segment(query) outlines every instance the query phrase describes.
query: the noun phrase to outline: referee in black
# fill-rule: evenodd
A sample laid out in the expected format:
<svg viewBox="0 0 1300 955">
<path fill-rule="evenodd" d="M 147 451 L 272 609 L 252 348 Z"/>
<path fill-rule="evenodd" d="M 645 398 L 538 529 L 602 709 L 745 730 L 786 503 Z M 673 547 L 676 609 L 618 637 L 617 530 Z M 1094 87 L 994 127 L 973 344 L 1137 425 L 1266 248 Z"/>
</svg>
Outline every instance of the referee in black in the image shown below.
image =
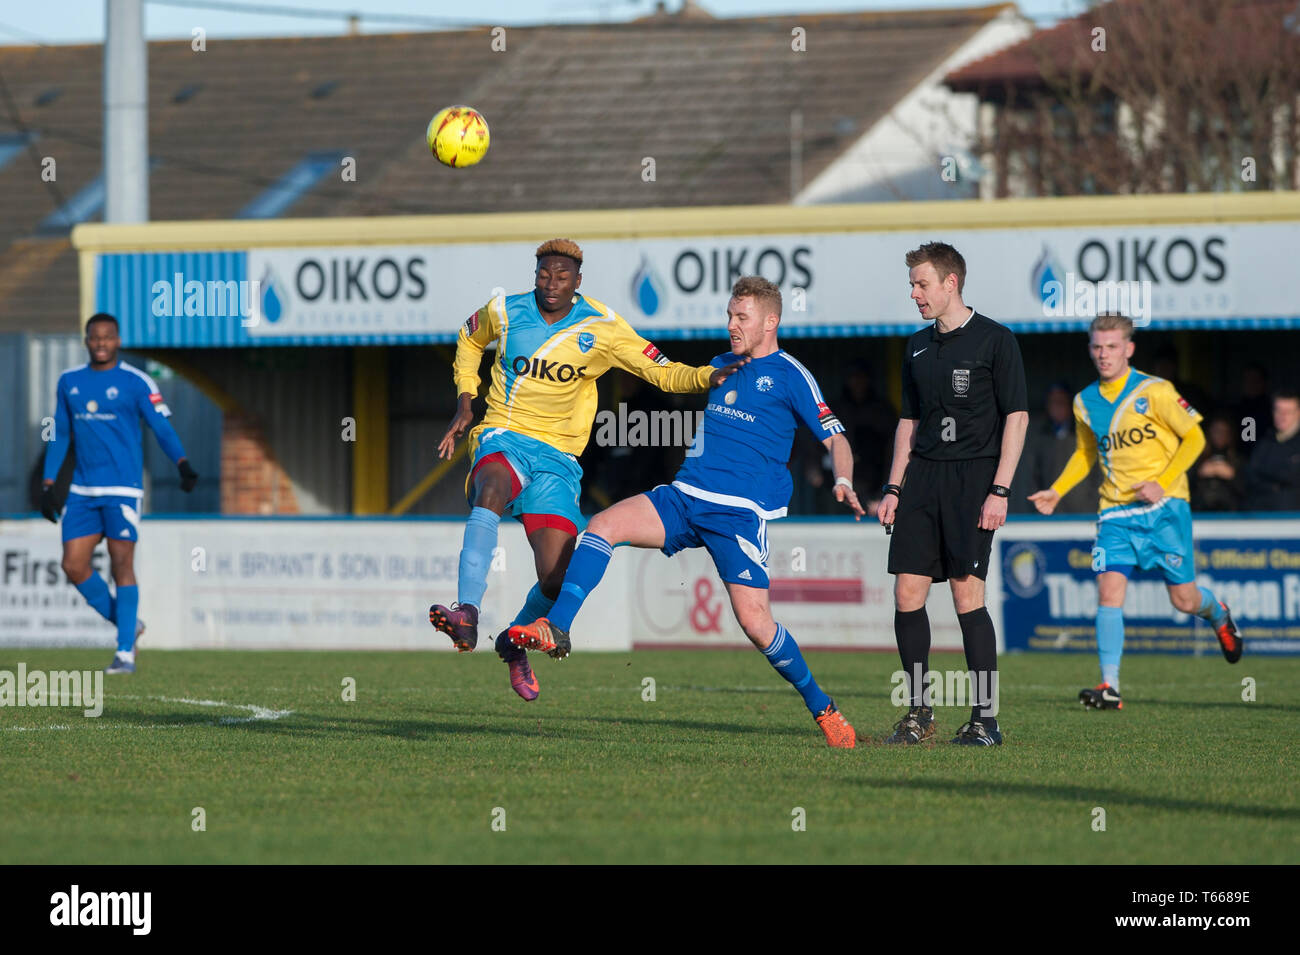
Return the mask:
<svg viewBox="0 0 1300 955">
<path fill-rule="evenodd" d="M 994 531 L 1005 523 L 1009 493 L 1028 427 L 1025 370 L 1016 339 L 1007 328 L 976 312 L 961 300 L 966 270 L 963 257 L 951 245 L 930 242 L 905 255 L 914 302 L 929 325 L 910 337 L 903 358 L 901 406 L 890 473 L 877 514 L 882 525 L 894 524 L 887 568 L 895 577 L 895 631 L 912 705 L 885 742 L 911 745 L 935 736 L 932 700 L 924 698 L 931 634 L 925 606 L 932 581 L 949 581 L 973 689 L 971 719 L 958 730 L 954 744 L 990 746 L 1003 742 L 997 719 L 997 639 L 985 603 L 985 583 Z"/>
</svg>

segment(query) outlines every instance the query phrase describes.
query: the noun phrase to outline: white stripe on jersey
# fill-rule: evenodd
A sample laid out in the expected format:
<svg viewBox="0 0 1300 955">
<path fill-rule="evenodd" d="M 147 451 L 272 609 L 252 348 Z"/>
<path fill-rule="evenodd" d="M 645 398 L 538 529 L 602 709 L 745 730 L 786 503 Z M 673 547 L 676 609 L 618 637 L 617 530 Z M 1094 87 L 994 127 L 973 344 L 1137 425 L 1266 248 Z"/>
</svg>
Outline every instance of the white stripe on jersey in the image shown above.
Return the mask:
<svg viewBox="0 0 1300 955">
<path fill-rule="evenodd" d="M 823 396 L 812 374 L 797 359 L 783 351 L 778 354 L 798 369 L 808 384 L 813 395 L 815 402 L 819 404 L 825 404 Z"/>
<path fill-rule="evenodd" d="M 119 363 L 121 369 L 133 373 L 142 379 L 147 385 L 151 394 L 159 393 L 160 390 L 152 378 L 147 373 L 124 361 Z"/>
<path fill-rule="evenodd" d="M 673 481 L 671 485 L 683 493 L 699 499 L 722 505 L 742 508 L 750 510 L 765 520 L 772 520 L 784 517 L 788 511 L 786 507 L 771 510 L 762 508 L 753 501 L 746 498 L 718 493 L 697 488 L 680 481 Z"/>
<path fill-rule="evenodd" d="M 111 496 L 121 496 L 143 498 L 143 489 L 121 486 L 85 486 L 72 483 L 69 488 L 70 492 L 90 497 Z"/>
</svg>

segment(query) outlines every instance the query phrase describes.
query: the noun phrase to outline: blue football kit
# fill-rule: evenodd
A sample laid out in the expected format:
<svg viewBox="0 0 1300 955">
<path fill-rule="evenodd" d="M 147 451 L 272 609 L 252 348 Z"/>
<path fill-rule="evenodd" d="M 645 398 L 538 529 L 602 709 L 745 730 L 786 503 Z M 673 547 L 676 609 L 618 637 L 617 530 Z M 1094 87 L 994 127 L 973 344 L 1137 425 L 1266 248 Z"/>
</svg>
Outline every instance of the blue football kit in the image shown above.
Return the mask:
<svg viewBox="0 0 1300 955">
<path fill-rule="evenodd" d="M 702 422 L 691 448 L 673 482 L 648 493 L 666 529 L 664 552 L 669 555 L 691 547 L 706 546 L 724 582 L 767 588 L 767 521 L 785 516 L 793 486 L 788 464 L 795 433 L 801 423 L 821 441 L 845 430 L 826 403 L 814 376 L 785 350 L 779 350 L 770 355 L 754 359 L 710 391 Z M 733 363 L 737 357 L 728 353 L 715 357 L 710 364 L 718 369 Z"/>
<path fill-rule="evenodd" d="M 114 367 L 98 371 L 85 364 L 65 371 L 58 380 L 54 433 L 46 454 L 43 477 L 52 481 L 58 474 L 72 440 L 75 446 L 76 465 L 62 524 L 63 541 L 100 533 L 113 539 L 138 541 L 139 504 L 143 496 L 142 474 L 143 466 L 141 420 L 150 426 L 164 452 L 175 462 L 185 456 L 182 443 L 167 419 L 171 414 L 154 380 L 135 366 L 119 361 Z"/>
<path fill-rule="evenodd" d="M 822 441 L 845 431 L 827 404 L 813 375 L 788 353 L 780 350 L 752 360 L 710 390 L 703 419 L 685 461 L 672 482 L 646 493 L 664 528 L 663 552 L 670 556 L 685 548 L 706 547 L 723 582 L 763 590 L 769 588 L 767 521 L 785 516 L 793 487 L 788 464 L 796 429 L 803 423 Z M 613 543 L 586 530 L 578 539 L 559 595 L 548 617 L 510 630 L 511 639 L 544 645 L 543 640 L 567 653 L 568 633 L 580 608 L 602 577 L 613 553 Z M 853 747 L 854 731 L 813 677 L 794 636 L 777 621 L 773 633 L 746 632 L 779 675 L 794 687 L 833 747 Z M 728 352 L 713 359 L 710 366 L 723 369 L 738 359 Z"/>
</svg>

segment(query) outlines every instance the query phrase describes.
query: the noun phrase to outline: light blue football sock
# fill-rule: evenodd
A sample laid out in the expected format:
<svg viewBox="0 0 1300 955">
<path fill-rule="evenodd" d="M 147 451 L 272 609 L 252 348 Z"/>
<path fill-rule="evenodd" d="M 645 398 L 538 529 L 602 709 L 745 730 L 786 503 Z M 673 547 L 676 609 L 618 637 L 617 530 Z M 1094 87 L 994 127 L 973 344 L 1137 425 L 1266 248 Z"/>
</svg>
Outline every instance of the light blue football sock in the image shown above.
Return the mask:
<svg viewBox="0 0 1300 955">
<path fill-rule="evenodd" d="M 88 579 L 74 586 L 91 607 L 109 622 L 116 622 L 115 609 L 115 601 L 109 591 L 107 584 L 99 574 L 93 572 Z"/>
<path fill-rule="evenodd" d="M 548 616 L 551 624 L 567 632 L 571 629 L 577 613 L 588 595 L 600 582 L 612 556 L 612 546 L 608 541 L 586 530 L 579 538 L 568 566 L 561 592 Z"/>
<path fill-rule="evenodd" d="M 118 633 L 117 638 L 117 652 L 122 653 L 132 653 L 135 645 L 138 603 L 138 585 L 133 585 L 117 586 L 116 604 Z"/>
<path fill-rule="evenodd" d="M 1223 623 L 1227 616 L 1226 611 L 1220 606 L 1219 602 L 1213 593 L 1205 587 L 1198 587 L 1203 602 L 1195 615 L 1208 620 L 1217 628 Z"/>
<path fill-rule="evenodd" d="M 1096 617 L 1097 644 L 1100 661 L 1102 680 L 1118 692 L 1119 688 L 1119 673 L 1124 641 L 1124 625 L 1122 608 L 1099 606 Z"/>
<path fill-rule="evenodd" d="M 794 638 L 781 624 L 777 623 L 776 633 L 768 647 L 761 651 L 776 671 L 796 688 L 811 713 L 815 716 L 821 713 L 832 701 L 821 689 L 813 677 Z"/>
<path fill-rule="evenodd" d="M 479 609 L 487 586 L 487 575 L 497 543 L 500 516 L 488 508 L 474 507 L 471 511 L 465 528 L 459 562 L 458 585 L 458 602 L 461 606 L 469 605 Z"/>
<path fill-rule="evenodd" d="M 531 623 L 539 618 L 547 616 L 554 605 L 555 601 L 543 595 L 539 584 L 534 584 L 527 596 L 523 607 L 513 620 L 511 626 L 518 626 Z"/>
</svg>

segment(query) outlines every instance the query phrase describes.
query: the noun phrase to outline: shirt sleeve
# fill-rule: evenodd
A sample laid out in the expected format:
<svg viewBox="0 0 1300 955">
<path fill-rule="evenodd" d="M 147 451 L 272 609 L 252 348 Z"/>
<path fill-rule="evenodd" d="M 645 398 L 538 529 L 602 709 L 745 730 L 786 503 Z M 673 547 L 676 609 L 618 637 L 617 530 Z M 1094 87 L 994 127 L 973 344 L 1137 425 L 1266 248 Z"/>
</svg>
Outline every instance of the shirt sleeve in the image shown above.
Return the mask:
<svg viewBox="0 0 1300 955">
<path fill-rule="evenodd" d="M 612 364 L 639 377 L 663 391 L 673 393 L 700 393 L 709 391 L 711 377 L 715 369 L 711 364 L 697 367 L 671 361 L 651 343 L 637 334 L 621 317 L 616 317 L 614 341 L 610 352 Z"/>
<path fill-rule="evenodd" d="M 156 385 L 152 381 L 148 382 L 141 380 L 136 391 L 136 406 L 144 421 L 153 432 L 165 454 L 175 463 L 186 456 L 182 443 L 168 419 L 171 413 Z"/>
<path fill-rule="evenodd" d="M 810 372 L 801 365 L 795 365 L 794 372 L 787 379 L 787 385 L 796 415 L 820 442 L 836 434 L 842 434 L 845 430 L 841 423 L 825 401 L 820 388 Z"/>
<path fill-rule="evenodd" d="M 493 302 L 489 302 L 471 315 L 463 324 L 458 334 L 456 351 L 453 366 L 453 376 L 458 396 L 466 393 L 477 397 L 480 382 L 479 371 L 483 353 L 487 345 L 498 337 L 500 326 L 493 308 Z"/>
<path fill-rule="evenodd" d="M 912 369 L 912 361 L 905 356 L 903 362 L 900 407 L 900 418 L 911 419 L 919 419 L 920 402 Z"/>
<path fill-rule="evenodd" d="M 1163 382 L 1151 389 L 1152 406 L 1163 424 L 1181 439 L 1203 420 L 1202 415 L 1183 398 L 1169 382 Z"/>
<path fill-rule="evenodd" d="M 53 432 L 47 445 L 45 457 L 43 479 L 52 481 L 56 479 L 67 453 L 71 439 L 71 429 L 70 416 L 62 377 L 60 378 L 56 390 L 56 407 Z"/>
<path fill-rule="evenodd" d="M 1017 341 L 1013 333 L 1006 331 L 995 353 L 993 367 L 995 394 L 999 413 L 1003 416 L 1022 411 L 1028 412 L 1027 389 L 1023 360 Z"/>
</svg>

